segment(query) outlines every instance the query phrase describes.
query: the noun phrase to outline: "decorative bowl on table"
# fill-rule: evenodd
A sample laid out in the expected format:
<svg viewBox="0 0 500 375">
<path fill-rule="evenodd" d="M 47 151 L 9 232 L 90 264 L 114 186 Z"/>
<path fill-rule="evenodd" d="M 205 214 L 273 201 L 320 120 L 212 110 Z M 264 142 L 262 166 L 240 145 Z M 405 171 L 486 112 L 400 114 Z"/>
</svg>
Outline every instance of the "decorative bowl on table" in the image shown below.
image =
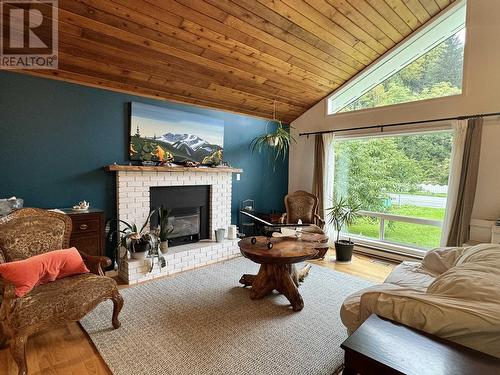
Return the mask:
<svg viewBox="0 0 500 375">
<path fill-rule="evenodd" d="M 84 200 L 85 201 L 80 202 L 76 205 L 75 205 L 71 208 L 75 211 L 85 211 L 89 209 L 90 205 L 90 203 Z"/>
</svg>

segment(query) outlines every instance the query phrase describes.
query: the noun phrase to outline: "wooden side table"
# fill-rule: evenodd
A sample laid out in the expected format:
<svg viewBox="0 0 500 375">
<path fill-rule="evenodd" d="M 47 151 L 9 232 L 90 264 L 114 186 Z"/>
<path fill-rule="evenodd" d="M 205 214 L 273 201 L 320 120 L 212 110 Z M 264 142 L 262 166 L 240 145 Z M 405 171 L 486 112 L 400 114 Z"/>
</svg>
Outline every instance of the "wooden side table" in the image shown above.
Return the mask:
<svg viewBox="0 0 500 375">
<path fill-rule="evenodd" d="M 304 306 L 303 300 L 298 290 L 299 283 L 306 275 L 310 266 L 307 266 L 300 271 L 296 270 L 295 263 L 310 259 L 317 255 L 318 250 L 328 245 L 322 242 L 325 236 L 308 234 L 302 241 L 294 237 L 283 237 L 269 238 L 261 236 L 254 238 L 254 242 L 251 237 L 240 240 L 238 244 L 242 255 L 256 263 L 260 264 L 260 268 L 257 275 L 244 274 L 240 279 L 240 283 L 251 287 L 250 299 L 258 299 L 262 298 L 276 290 L 284 295 L 290 302 L 294 311 L 300 311 Z M 273 245 L 271 249 L 267 248 L 270 241 Z"/>
<path fill-rule="evenodd" d="M 97 209 L 88 209 L 90 210 L 80 212 L 69 209 L 62 209 L 72 220 L 72 231 L 70 239 L 70 246 L 74 246 L 79 250 L 84 252 L 90 255 L 94 255 L 98 256 L 105 255 L 105 224 L 104 211 Z"/>
<path fill-rule="evenodd" d="M 476 374 L 487 375 L 500 374 L 500 359 L 443 339 L 382 318 L 372 315 L 340 346 L 345 352 L 345 368 L 342 375 L 400 374 L 419 375 L 465 375 Z"/>
</svg>

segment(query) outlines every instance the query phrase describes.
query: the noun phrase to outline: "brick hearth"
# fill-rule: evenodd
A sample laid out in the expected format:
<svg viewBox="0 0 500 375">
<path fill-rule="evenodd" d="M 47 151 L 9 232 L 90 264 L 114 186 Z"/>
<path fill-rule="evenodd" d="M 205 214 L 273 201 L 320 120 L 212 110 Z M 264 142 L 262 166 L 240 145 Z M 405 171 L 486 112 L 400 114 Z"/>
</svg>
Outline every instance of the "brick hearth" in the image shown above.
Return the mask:
<svg viewBox="0 0 500 375">
<path fill-rule="evenodd" d="M 121 264 L 119 274 L 124 281 L 131 284 L 178 272 L 183 271 L 230 258 L 239 255 L 237 240 L 227 240 L 222 243 L 215 243 L 214 230 L 218 228 L 227 228 L 231 223 L 232 171 L 208 172 L 201 170 L 199 171 L 116 171 L 118 219 L 141 226 L 148 216 L 150 209 L 150 187 L 200 185 L 210 185 L 210 198 L 209 233 L 211 239 L 192 244 L 177 246 L 170 249 L 166 256 L 167 266 L 160 271 L 159 267 L 156 263 L 152 272 L 148 273 L 152 260 L 141 261 L 129 259 Z"/>
</svg>

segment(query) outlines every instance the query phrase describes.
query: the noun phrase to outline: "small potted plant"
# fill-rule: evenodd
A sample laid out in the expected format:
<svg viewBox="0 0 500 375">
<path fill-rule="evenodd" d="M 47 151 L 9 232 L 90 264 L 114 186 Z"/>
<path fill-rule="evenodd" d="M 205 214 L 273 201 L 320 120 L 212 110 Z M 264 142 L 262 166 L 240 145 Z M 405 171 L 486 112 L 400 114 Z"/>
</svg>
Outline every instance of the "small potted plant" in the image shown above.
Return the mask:
<svg viewBox="0 0 500 375">
<path fill-rule="evenodd" d="M 140 234 L 131 238 L 132 240 L 130 248 L 131 256 L 133 259 L 144 260 L 153 246 L 153 239 L 150 233 L 143 233 L 145 234 Z"/>
<path fill-rule="evenodd" d="M 350 262 L 352 258 L 354 243 L 350 240 L 340 240 L 340 232 L 344 226 L 349 226 L 358 215 L 361 205 L 350 202 L 347 199 L 341 198 L 338 201 L 334 202 L 333 206 L 327 209 L 330 224 L 332 224 L 337 232 L 337 237 L 335 242 L 336 258 L 336 262 Z"/>
<path fill-rule="evenodd" d="M 150 219 L 155 210 L 152 210 L 149 214 L 143 226 L 138 231 L 136 223 L 131 224 L 119 219 L 112 219 L 107 222 L 106 226 L 108 230 L 112 222 L 121 223 L 125 226 L 123 229 L 117 229 L 113 231 L 108 231 L 107 238 L 112 243 L 116 236 L 117 241 L 117 245 L 115 253 L 116 260 L 126 257 L 127 251 L 130 252 L 132 259 L 145 259 L 147 256 L 153 245 L 153 235 L 148 231 L 146 231 L 146 227 L 148 226 Z M 120 254 L 120 249 L 125 248 L 125 254 Z"/>
<path fill-rule="evenodd" d="M 166 209 L 163 205 L 157 209 L 158 215 L 158 220 L 159 226 L 157 232 L 158 232 L 158 236 L 160 240 L 160 248 L 161 252 L 166 253 L 168 250 L 168 237 L 173 231 L 173 226 L 169 223 L 169 219 L 171 211 L 170 209 Z"/>
</svg>

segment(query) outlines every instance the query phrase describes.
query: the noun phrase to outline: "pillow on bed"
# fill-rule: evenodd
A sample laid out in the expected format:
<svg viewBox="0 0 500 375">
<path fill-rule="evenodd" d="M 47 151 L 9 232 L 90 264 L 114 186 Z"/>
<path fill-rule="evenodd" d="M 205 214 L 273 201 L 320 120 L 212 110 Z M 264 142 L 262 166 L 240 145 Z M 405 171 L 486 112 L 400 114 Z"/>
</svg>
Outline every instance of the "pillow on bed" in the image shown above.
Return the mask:
<svg viewBox="0 0 500 375">
<path fill-rule="evenodd" d="M 9 262 L 0 264 L 0 276 L 7 281 L 15 285 L 17 297 L 21 297 L 39 285 L 48 283 L 60 278 L 90 272 L 85 265 L 82 258 L 77 249 L 73 247 L 69 249 L 57 250 L 34 256 L 24 260 Z"/>
</svg>

